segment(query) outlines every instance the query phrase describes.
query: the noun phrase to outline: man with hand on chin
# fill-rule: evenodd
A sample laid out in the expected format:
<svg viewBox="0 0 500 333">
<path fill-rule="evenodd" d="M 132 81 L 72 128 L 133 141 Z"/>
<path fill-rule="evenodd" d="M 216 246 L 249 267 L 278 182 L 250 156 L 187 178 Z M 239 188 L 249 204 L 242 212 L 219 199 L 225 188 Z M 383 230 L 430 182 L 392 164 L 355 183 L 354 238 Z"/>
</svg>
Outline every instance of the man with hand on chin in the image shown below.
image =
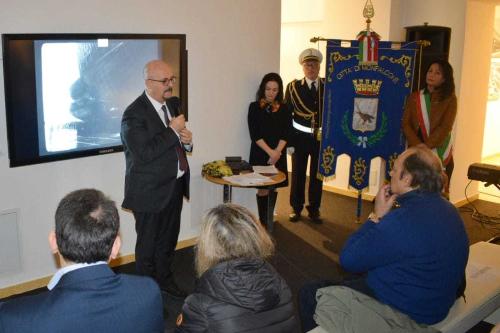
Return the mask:
<svg viewBox="0 0 500 333">
<path fill-rule="evenodd" d="M 172 265 L 180 228 L 180 221 L 183 202 L 183 197 L 189 198 L 189 183 L 190 173 L 185 151 L 192 152 L 192 134 L 186 127 L 184 115 L 180 114 L 178 97 L 172 97 L 172 90 L 176 80 L 172 68 L 162 60 L 153 60 L 146 64 L 144 70 L 145 91 L 125 110 L 122 120 L 121 133 L 126 162 L 125 189 L 125 197 L 121 207 L 131 210 L 134 214 L 137 237 L 135 251 L 136 269 L 138 273 L 153 277 L 159 285 L 165 298 L 169 295 L 176 297 L 185 297 L 186 293 L 175 284 Z"/>
<path fill-rule="evenodd" d="M 465 269 L 468 257 L 469 243 L 462 220 L 456 208 L 441 195 L 443 184 L 442 166 L 438 157 L 428 147 L 416 146 L 406 150 L 397 158 L 391 171 L 391 184 L 382 186 L 376 197 L 374 210 L 360 229 L 349 238 L 340 254 L 340 265 L 348 272 L 363 274 L 361 278 L 345 281 L 340 284 L 374 299 L 383 305 L 388 305 L 395 315 L 390 317 L 386 322 L 400 318 L 402 313 L 407 316 L 414 322 L 425 325 L 434 324 L 444 319 L 457 297 L 461 296 L 465 287 Z M 307 285 L 301 291 L 300 298 L 301 316 L 304 326 L 311 329 L 316 325 L 313 316 L 316 306 L 316 290 L 333 285 L 333 283 L 324 282 Z M 355 322 L 367 320 L 362 318 L 354 318 L 357 314 L 353 310 L 351 319 Z M 399 208 L 393 208 L 396 200 Z"/>
</svg>

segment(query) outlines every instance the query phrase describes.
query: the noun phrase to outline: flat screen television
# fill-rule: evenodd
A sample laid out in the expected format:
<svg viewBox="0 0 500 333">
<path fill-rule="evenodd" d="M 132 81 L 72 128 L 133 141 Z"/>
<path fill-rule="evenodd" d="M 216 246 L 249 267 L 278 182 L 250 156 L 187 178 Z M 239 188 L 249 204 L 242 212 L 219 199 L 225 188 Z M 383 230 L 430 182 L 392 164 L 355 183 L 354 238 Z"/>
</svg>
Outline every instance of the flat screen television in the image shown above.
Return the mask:
<svg viewBox="0 0 500 333">
<path fill-rule="evenodd" d="M 162 59 L 171 64 L 177 80 L 174 87 L 174 95 L 180 97 L 182 110 L 187 119 L 187 53 L 184 34 L 2 34 L 5 101 L 10 166 L 14 167 L 80 157 L 123 151 L 120 136 L 120 124 L 123 111 L 144 90 L 143 67 L 149 60 Z"/>
</svg>

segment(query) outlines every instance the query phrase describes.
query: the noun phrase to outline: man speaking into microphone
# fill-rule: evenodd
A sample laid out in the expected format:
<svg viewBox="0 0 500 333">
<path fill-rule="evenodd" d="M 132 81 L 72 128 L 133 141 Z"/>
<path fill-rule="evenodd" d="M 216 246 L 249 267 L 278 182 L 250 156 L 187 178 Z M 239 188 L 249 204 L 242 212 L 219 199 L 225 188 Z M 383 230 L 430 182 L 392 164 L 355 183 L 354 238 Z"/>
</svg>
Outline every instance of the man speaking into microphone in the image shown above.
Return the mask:
<svg viewBox="0 0 500 333">
<path fill-rule="evenodd" d="M 137 236 L 135 251 L 136 269 L 139 274 L 150 276 L 156 280 L 164 296 L 185 297 L 186 295 L 175 283 L 172 265 L 180 228 L 180 219 L 184 196 L 189 199 L 189 167 L 185 152 L 192 152 L 192 133 L 186 127 L 184 115 L 180 114 L 178 97 L 172 97 L 172 89 L 176 81 L 171 67 L 162 60 L 154 60 L 147 63 L 144 68 L 145 91 L 127 107 L 123 115 L 121 126 L 121 137 L 124 149 L 126 163 L 125 186 L 125 197 L 121 207 L 133 211 Z"/>
</svg>

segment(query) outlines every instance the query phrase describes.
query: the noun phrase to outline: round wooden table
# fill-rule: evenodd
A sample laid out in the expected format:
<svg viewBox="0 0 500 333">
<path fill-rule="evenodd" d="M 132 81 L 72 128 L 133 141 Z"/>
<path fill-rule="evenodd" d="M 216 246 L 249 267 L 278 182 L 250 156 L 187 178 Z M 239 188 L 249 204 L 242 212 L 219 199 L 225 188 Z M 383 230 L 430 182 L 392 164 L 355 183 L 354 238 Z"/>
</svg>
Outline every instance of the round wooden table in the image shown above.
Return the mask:
<svg viewBox="0 0 500 333">
<path fill-rule="evenodd" d="M 278 173 L 273 175 L 265 174 L 261 174 L 271 178 L 271 181 L 258 185 L 245 185 L 237 184 L 227 181 L 222 178 L 215 177 L 205 174 L 203 176 L 206 180 L 214 184 L 223 185 L 223 203 L 230 203 L 232 199 L 232 187 L 249 188 L 257 188 L 273 190 L 275 189 L 277 185 L 285 181 L 287 176 L 282 171 L 278 171 Z M 268 195 L 268 204 L 267 215 L 265 223 L 267 225 L 268 231 L 272 232 L 273 226 L 273 215 L 274 213 L 270 206 L 270 199 Z"/>
</svg>

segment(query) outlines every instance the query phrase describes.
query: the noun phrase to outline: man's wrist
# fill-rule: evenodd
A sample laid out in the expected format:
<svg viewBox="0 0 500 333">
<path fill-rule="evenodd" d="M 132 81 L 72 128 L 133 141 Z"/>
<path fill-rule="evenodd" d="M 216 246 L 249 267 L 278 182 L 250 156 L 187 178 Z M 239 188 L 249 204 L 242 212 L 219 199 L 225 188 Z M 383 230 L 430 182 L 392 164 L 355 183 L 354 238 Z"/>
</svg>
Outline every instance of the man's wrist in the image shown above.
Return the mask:
<svg viewBox="0 0 500 333">
<path fill-rule="evenodd" d="M 381 222 L 380 221 L 380 217 L 375 212 L 371 212 L 368 217 L 368 219 L 375 223 Z"/>
</svg>

